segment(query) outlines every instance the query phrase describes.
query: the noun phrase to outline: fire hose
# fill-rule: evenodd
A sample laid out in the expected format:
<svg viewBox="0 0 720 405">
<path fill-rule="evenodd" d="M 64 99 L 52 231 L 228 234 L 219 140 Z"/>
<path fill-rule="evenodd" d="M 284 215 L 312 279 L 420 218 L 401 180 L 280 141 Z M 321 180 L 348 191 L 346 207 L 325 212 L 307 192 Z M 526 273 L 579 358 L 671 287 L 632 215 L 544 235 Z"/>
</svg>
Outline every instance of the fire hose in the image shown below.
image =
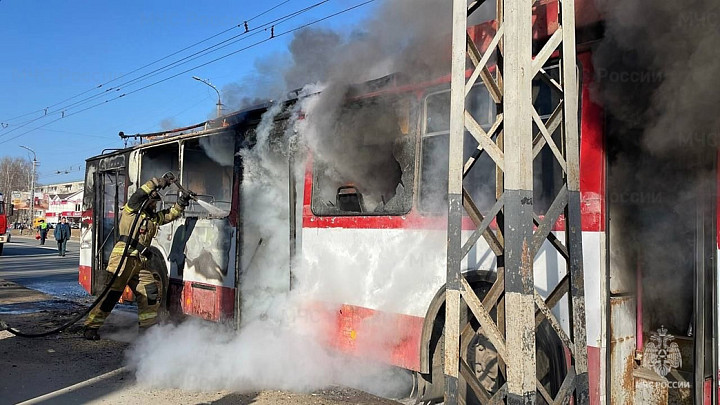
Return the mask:
<svg viewBox="0 0 720 405">
<path fill-rule="evenodd" d="M 117 267 L 111 278 L 102 292 L 86 310 L 79 314 L 69 321 L 62 325 L 51 330 L 39 333 L 24 333 L 12 327 L 0 319 L 0 331 L 6 330 L 12 334 L 19 337 L 30 338 L 43 337 L 62 332 L 64 330 L 77 322 L 84 317 L 103 300 L 109 291 L 113 283 L 117 278 L 125 262 L 130 245 L 129 243 L 126 243 L 121 257 Z M 130 228 L 129 235 L 134 235 L 138 223 L 142 213 L 152 198 L 150 195 L 142 204 Z M 171 182 L 175 184 L 180 190 L 187 194 L 192 198 L 195 194 L 180 185 L 172 176 Z M 154 194 L 157 191 L 153 190 Z"/>
</svg>

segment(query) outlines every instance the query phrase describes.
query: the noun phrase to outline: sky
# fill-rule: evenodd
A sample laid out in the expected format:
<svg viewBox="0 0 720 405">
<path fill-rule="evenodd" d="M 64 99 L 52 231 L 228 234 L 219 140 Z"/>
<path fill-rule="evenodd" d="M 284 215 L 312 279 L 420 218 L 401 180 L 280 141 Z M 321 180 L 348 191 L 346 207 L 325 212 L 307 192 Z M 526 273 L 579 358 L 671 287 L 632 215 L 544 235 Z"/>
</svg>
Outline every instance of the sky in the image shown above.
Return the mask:
<svg viewBox="0 0 720 405">
<path fill-rule="evenodd" d="M 257 69 L 282 71 L 292 33 L 284 33 L 360 4 L 367 0 L 295 0 L 182 2 L 165 0 L 144 1 L 134 0 L 119 2 L 79 0 L 0 0 L 0 134 L 0 158 L 6 156 L 32 159 L 32 154 L 19 146 L 25 146 L 35 151 L 38 162 L 38 183 L 43 184 L 83 180 L 85 160 L 107 148 L 120 148 L 125 146 L 117 134 L 121 131 L 130 134 L 151 132 L 198 123 L 213 117 L 217 94 L 212 88 L 191 78 L 195 76 L 211 81 L 228 101 L 257 76 Z M 312 25 L 316 27 L 351 32 L 379 5 L 375 1 Z M 234 36 L 235 43 L 225 42 L 226 47 L 182 64 L 154 71 Z M 269 40 L 271 22 L 322 2 L 308 11 L 274 24 L 275 37 Z M 236 53 L 201 67 L 197 66 L 237 51 Z M 248 21 L 249 33 L 244 33 L 244 21 Z"/>
</svg>

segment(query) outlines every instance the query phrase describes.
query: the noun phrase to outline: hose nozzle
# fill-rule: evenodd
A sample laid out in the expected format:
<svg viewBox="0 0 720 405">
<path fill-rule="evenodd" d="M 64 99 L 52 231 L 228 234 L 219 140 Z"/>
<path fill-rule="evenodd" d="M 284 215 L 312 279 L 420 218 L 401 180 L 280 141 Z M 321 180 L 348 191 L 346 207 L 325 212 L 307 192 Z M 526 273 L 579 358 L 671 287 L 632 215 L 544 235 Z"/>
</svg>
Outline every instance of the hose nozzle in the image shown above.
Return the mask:
<svg viewBox="0 0 720 405">
<path fill-rule="evenodd" d="M 195 201 L 198 201 L 197 194 L 185 188 L 179 181 L 175 181 L 174 183 L 180 191 L 189 196 L 189 198 Z"/>
</svg>

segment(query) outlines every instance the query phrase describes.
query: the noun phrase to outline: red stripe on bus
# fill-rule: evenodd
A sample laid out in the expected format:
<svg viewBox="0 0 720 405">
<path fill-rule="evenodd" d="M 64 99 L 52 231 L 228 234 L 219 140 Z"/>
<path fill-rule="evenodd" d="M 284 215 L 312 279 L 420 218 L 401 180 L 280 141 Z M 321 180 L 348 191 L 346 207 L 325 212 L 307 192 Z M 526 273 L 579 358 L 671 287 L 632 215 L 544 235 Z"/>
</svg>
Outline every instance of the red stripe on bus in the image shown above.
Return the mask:
<svg viewBox="0 0 720 405">
<path fill-rule="evenodd" d="M 331 347 L 348 354 L 416 371 L 420 371 L 420 340 L 424 318 L 402 314 L 384 312 L 358 306 L 344 304 L 339 307 L 328 303 L 317 302 L 308 306 L 306 314 L 312 314 L 312 321 L 321 328 L 318 330 L 327 341 L 325 343 Z"/>
<path fill-rule="evenodd" d="M 308 205 L 303 209 L 303 228 L 334 228 L 357 229 L 404 229 L 427 230 L 445 230 L 448 222 L 444 216 L 428 216 L 420 214 L 413 209 L 407 215 L 397 216 L 315 216 Z M 604 217 L 596 208 L 601 204 L 600 197 L 594 197 L 590 199 L 583 199 L 581 203 L 582 231 L 596 232 L 604 230 Z M 469 217 L 463 217 L 462 226 L 463 230 L 471 231 L 477 228 Z M 565 216 L 560 216 L 553 227 L 553 231 L 565 231 Z M 498 228 L 494 219 L 490 226 L 493 230 Z"/>
<path fill-rule="evenodd" d="M 594 75 L 591 52 L 584 52 L 577 55 L 582 65 L 583 73 L 581 135 L 580 179 L 582 226 L 583 231 L 604 231 L 606 209 L 605 205 L 606 185 L 606 156 L 604 136 L 604 110 L 592 100 L 590 89 L 594 79 Z"/>
<path fill-rule="evenodd" d="M 386 312 L 347 304 L 340 305 L 314 301 L 303 313 L 313 324 L 318 326 L 318 331 L 329 340 L 326 344 L 345 353 L 416 371 L 420 371 L 420 350 L 422 330 L 424 318 L 410 315 Z M 592 404 L 599 404 L 600 378 L 600 348 L 588 346 L 588 361 L 589 381 Z"/>
<path fill-rule="evenodd" d="M 234 313 L 235 289 L 231 287 L 219 286 L 199 282 L 174 279 L 170 279 L 170 284 L 168 290 L 168 308 L 171 313 L 179 313 L 194 316 L 213 321 L 219 321 L 225 319 L 232 319 Z"/>
<path fill-rule="evenodd" d="M 80 265 L 79 268 L 78 282 L 83 288 L 86 292 L 91 293 L 91 283 L 92 271 L 90 266 Z"/>
</svg>

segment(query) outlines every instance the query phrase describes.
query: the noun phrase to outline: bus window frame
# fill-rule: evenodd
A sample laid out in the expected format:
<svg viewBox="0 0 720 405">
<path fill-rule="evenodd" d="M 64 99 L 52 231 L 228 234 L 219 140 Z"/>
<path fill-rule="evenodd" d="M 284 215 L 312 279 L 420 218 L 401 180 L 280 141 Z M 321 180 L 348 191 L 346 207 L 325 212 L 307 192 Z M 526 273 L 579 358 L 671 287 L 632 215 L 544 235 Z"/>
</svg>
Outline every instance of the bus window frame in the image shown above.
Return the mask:
<svg viewBox="0 0 720 405">
<path fill-rule="evenodd" d="M 229 217 L 232 210 L 234 196 L 232 190 L 235 179 L 235 154 L 237 149 L 238 135 L 229 130 L 220 132 L 191 137 L 179 140 L 179 153 L 178 157 L 179 163 L 179 174 L 180 184 L 187 186 L 186 169 L 186 145 L 189 143 L 195 143 L 200 144 L 203 138 L 227 136 L 231 138 L 233 147 L 232 151 L 233 157 L 233 162 L 228 168 L 231 182 L 230 187 L 229 200 L 215 200 L 213 195 L 198 194 L 198 198 L 205 201 L 204 196 L 213 197 L 207 201 L 214 205 L 218 202 L 224 203 L 220 208 L 228 212 L 225 216 L 221 217 L 212 215 L 204 209 L 194 210 L 190 209 L 198 203 L 190 201 L 190 205 L 183 212 L 183 217 L 212 218 L 225 218 Z M 177 201 L 180 192 L 176 191 L 165 195 L 174 196 Z M 218 167 L 224 167 L 216 162 L 215 163 Z M 223 206 L 227 203 L 227 207 Z M 200 145 L 201 150 L 203 145 Z"/>
<path fill-rule="evenodd" d="M 377 212 L 371 211 L 357 212 L 349 211 L 321 212 L 322 208 L 318 207 L 319 201 L 325 201 L 316 195 L 316 190 L 320 190 L 319 174 L 327 167 L 322 163 L 312 159 L 310 167 L 311 184 L 310 197 L 310 209 L 313 215 L 319 217 L 397 217 L 406 215 L 413 210 L 417 193 L 418 157 L 419 145 L 418 147 L 419 133 L 417 123 L 418 117 L 418 105 L 417 96 L 412 93 L 399 93 L 395 94 L 381 93 L 365 97 L 361 97 L 351 100 L 351 102 L 359 102 L 370 99 L 391 96 L 395 98 L 393 102 L 407 102 L 407 134 L 403 134 L 397 139 L 401 142 L 405 142 L 411 156 L 407 156 L 409 167 L 404 171 L 401 164 L 401 180 L 403 184 L 404 194 L 402 198 L 400 209 L 391 212 L 383 211 Z M 408 180 L 406 185 L 404 180 Z"/>
<path fill-rule="evenodd" d="M 180 173 L 182 173 L 182 161 L 181 156 L 182 144 L 182 140 L 175 140 L 170 142 L 164 143 L 152 144 L 139 150 L 138 151 L 140 164 L 137 173 L 137 188 L 154 177 L 159 177 L 154 175 L 150 177 L 144 176 L 144 162 L 146 154 L 152 151 L 156 151 L 162 148 L 168 148 L 172 146 L 176 146 L 177 153 L 176 154 L 177 169 L 168 169 L 173 172 L 176 170 Z M 171 206 L 177 201 L 177 193 L 170 192 L 170 189 L 160 190 L 161 199 L 158 210 L 161 210 Z M 169 202 L 168 198 L 175 196 L 175 201 Z M 159 174 L 160 177 L 163 174 Z"/>
<path fill-rule="evenodd" d="M 429 138 L 443 136 L 449 136 L 449 129 L 440 131 L 427 132 L 428 124 L 428 99 L 439 94 L 447 93 L 449 95 L 451 90 L 448 85 L 441 88 L 432 90 L 424 94 L 422 98 L 422 124 L 419 136 L 418 157 L 418 167 L 416 179 L 417 197 L 415 204 L 419 212 L 426 216 L 436 216 L 446 214 L 441 210 L 424 209 L 422 202 L 424 188 L 422 182 L 425 164 L 424 159 L 424 139 Z M 487 89 L 481 82 L 473 86 L 473 89 L 482 89 L 486 95 L 487 105 L 487 123 L 478 122 L 485 130 L 489 129 L 496 116 L 493 102 Z"/>
<path fill-rule="evenodd" d="M 419 162 L 417 178 L 417 199 L 416 204 L 418 211 L 425 215 L 441 215 L 445 213 L 440 210 L 425 209 L 422 203 L 423 199 L 423 190 L 427 187 L 423 187 L 423 172 L 425 168 L 424 155 L 424 142 L 426 138 L 441 136 L 449 136 L 449 129 L 440 131 L 427 132 L 428 126 L 428 99 L 439 94 L 451 92 L 450 87 L 444 87 L 441 89 L 433 90 L 422 96 L 422 126 L 419 137 L 419 148 L 417 153 Z M 485 87 L 481 82 L 473 86 L 473 88 L 482 88 L 487 95 L 487 99 L 490 100 L 488 111 L 488 119 L 487 123 L 478 122 L 486 131 L 491 126 L 495 119 L 494 104 L 490 99 L 490 96 Z M 550 71 L 557 71 L 560 67 L 555 59 L 545 66 L 544 69 L 552 78 Z M 533 80 L 547 87 L 551 97 L 557 93 L 551 85 L 547 83 L 541 77 Z M 551 115 L 552 111 L 546 114 L 539 115 L 543 122 L 547 120 Z M 537 100 L 533 100 L 533 104 L 537 109 L 536 102 Z M 553 135 L 561 129 L 559 128 L 550 135 Z M 550 194 L 556 193 L 557 190 L 552 190 Z M 465 130 L 466 137 L 468 132 Z"/>
</svg>

